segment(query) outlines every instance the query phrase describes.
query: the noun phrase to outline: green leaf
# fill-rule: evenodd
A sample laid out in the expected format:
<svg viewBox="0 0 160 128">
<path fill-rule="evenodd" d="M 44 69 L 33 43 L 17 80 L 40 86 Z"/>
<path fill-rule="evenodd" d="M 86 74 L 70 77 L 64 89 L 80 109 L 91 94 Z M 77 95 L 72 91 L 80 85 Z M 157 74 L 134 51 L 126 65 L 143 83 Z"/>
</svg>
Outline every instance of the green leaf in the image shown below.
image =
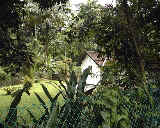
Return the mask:
<svg viewBox="0 0 160 128">
<path fill-rule="evenodd" d="M 17 92 L 17 95 L 16 93 L 15 97 L 12 102 L 10 106 L 9 111 L 6 117 L 5 122 L 7 124 L 13 126 L 15 122 L 16 124 L 17 120 L 17 107 L 20 102 L 22 95 L 24 91 L 23 89 L 19 89 Z"/>
<path fill-rule="evenodd" d="M 48 90 L 43 84 L 41 84 L 44 92 L 45 92 L 46 96 L 50 99 L 51 103 L 53 99 Z"/>
<path fill-rule="evenodd" d="M 58 92 L 60 93 L 56 93 L 58 94 L 53 98 L 51 102 L 51 106 L 50 111 L 52 112 L 53 109 L 56 105 L 57 100 L 60 94 L 62 94 L 62 92 Z"/>
<path fill-rule="evenodd" d="M 88 68 L 84 70 L 81 76 L 81 78 L 78 84 L 77 91 L 77 92 L 81 92 L 79 93 L 84 92 L 84 89 L 86 85 L 86 81 L 88 76 L 91 72 L 90 73 L 91 67 L 88 67 Z"/>
<path fill-rule="evenodd" d="M 27 111 L 32 119 L 34 120 L 32 121 L 36 124 L 38 121 L 35 117 L 30 110 L 27 109 Z"/>
<path fill-rule="evenodd" d="M 70 77 L 70 81 L 69 82 L 72 87 L 76 87 L 77 83 L 77 79 L 76 75 L 74 71 L 73 70 Z"/>
<path fill-rule="evenodd" d="M 44 125 L 42 126 L 46 125 L 47 121 L 49 117 L 49 113 L 46 109 L 45 112 L 42 116 L 41 116 L 37 122 L 36 126 L 37 126 Z"/>
<path fill-rule="evenodd" d="M 44 109 L 48 111 L 47 105 L 45 103 L 41 97 L 36 93 L 35 94 L 36 96 L 39 101 L 43 107 Z"/>
<path fill-rule="evenodd" d="M 51 111 L 53 112 L 51 113 L 48 121 L 47 124 L 46 128 L 56 128 L 57 121 L 59 112 L 59 106 L 55 106 L 57 107 L 53 110 L 55 111 Z"/>
<path fill-rule="evenodd" d="M 11 35 L 10 33 L 10 38 L 14 40 L 18 39 L 17 38 L 16 34 L 12 33 Z"/>
</svg>

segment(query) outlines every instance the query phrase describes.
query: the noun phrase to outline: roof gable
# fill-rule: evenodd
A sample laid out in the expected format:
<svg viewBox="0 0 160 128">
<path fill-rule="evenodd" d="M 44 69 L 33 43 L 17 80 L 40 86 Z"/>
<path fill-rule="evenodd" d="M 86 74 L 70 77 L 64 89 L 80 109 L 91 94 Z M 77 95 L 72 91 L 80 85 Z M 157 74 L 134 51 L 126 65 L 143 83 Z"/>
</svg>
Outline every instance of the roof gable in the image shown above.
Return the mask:
<svg viewBox="0 0 160 128">
<path fill-rule="evenodd" d="M 107 59 L 107 57 L 99 56 L 99 53 L 95 51 L 88 51 L 86 52 L 89 57 L 99 66 L 103 66 L 105 62 Z"/>
</svg>

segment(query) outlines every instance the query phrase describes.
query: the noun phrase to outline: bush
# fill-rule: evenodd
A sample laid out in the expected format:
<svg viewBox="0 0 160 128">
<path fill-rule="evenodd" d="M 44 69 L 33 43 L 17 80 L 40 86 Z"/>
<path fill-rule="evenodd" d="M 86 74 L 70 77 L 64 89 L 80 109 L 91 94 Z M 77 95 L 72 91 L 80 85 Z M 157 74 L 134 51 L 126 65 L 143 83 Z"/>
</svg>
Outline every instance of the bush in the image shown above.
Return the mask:
<svg viewBox="0 0 160 128">
<path fill-rule="evenodd" d="M 7 74 L 0 66 L 0 81 L 6 80 L 7 76 Z"/>
<path fill-rule="evenodd" d="M 153 102 L 151 103 L 149 98 L 148 95 L 145 94 L 144 90 L 140 90 L 139 88 L 130 90 L 126 90 L 122 92 L 126 94 L 122 94 L 125 95 L 129 98 L 130 102 L 130 104 L 126 104 L 127 107 L 129 112 L 129 117 L 131 121 L 131 127 L 134 128 L 156 128 L 160 127 L 160 105 L 159 101 L 160 93 L 159 94 L 160 89 L 156 88 L 152 88 L 154 87 L 150 85 L 147 85 L 148 89 L 148 90 L 150 93 L 150 95 L 153 100 Z M 137 91 L 141 92 L 141 96 L 137 96 Z"/>
<path fill-rule="evenodd" d="M 0 70 L 0 85 L 1 87 L 5 86 L 9 86 L 13 85 L 22 84 L 23 82 L 23 76 L 19 73 L 18 73 L 13 76 L 9 73 L 7 74 L 1 67 Z"/>
<path fill-rule="evenodd" d="M 61 90 L 56 96 L 52 98 L 52 97 L 47 89 L 43 84 L 42 86 L 43 90 L 48 98 L 49 98 L 51 104 L 50 107 L 50 109 L 40 96 L 36 93 L 35 94 L 38 99 L 43 107 L 45 111 L 44 111 L 39 119 L 36 119 L 32 113 L 32 112 L 28 110 L 29 113 L 33 120 L 35 128 L 44 127 L 48 128 L 55 127 L 62 128 L 60 127 L 67 128 L 81 128 L 82 126 L 86 128 L 94 128 L 93 125 L 94 125 L 93 122 L 92 118 L 93 113 L 90 112 L 88 108 L 89 108 L 89 101 L 91 101 L 89 97 L 85 95 L 84 88 L 86 85 L 86 79 L 90 72 L 90 69 L 86 69 L 81 76 L 80 80 L 78 82 L 77 77 L 74 71 L 72 71 L 70 75 L 70 79 L 65 81 L 67 88 L 63 83 L 65 82 L 63 82 L 59 79 L 60 86 L 60 90 Z M 64 99 L 64 104 L 61 106 L 58 105 L 57 100 L 57 98 L 61 93 Z"/>
<path fill-rule="evenodd" d="M 120 89 L 117 87 L 109 87 L 101 86 L 96 90 L 97 100 L 96 98 L 95 102 L 99 108 L 97 109 L 100 109 L 96 112 L 99 112 L 98 116 L 101 117 L 101 120 L 99 121 L 103 122 L 99 125 L 99 128 L 129 128 L 130 126 L 129 114 L 125 105 L 125 104 L 129 104 L 128 99 L 128 98 L 120 93 Z M 100 107 L 101 105 L 101 109 Z"/>
</svg>

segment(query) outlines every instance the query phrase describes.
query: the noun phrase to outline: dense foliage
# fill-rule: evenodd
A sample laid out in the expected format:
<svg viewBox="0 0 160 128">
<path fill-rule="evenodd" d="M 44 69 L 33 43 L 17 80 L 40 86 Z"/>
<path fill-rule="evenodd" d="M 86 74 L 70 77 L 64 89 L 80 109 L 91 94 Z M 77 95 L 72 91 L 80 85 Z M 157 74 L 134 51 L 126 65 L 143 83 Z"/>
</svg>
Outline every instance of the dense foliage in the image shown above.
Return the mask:
<svg viewBox="0 0 160 128">
<path fill-rule="evenodd" d="M 84 19 L 84 21 L 81 25 L 82 31 L 77 32 L 82 35 L 78 37 L 82 38 L 80 39 L 91 38 L 101 47 L 98 49 L 109 57 L 113 58 L 119 62 L 125 69 L 129 75 L 130 79 L 136 79 L 136 85 L 144 86 L 145 76 L 145 70 L 158 70 L 159 61 L 158 63 L 159 57 L 159 22 L 160 18 L 157 12 L 159 9 L 159 2 L 154 0 L 148 1 L 138 1 L 122 0 L 117 2 L 117 4 L 114 8 L 112 5 L 107 5 L 104 7 L 98 7 L 93 3 L 88 7 L 88 11 L 85 11 L 81 17 L 81 15 L 78 17 Z"/>
<path fill-rule="evenodd" d="M 32 7 L 28 7 L 28 5 L 36 4 L 31 1 L 27 0 L 9 0 L 5 1 L 2 1 L 0 5 L 1 12 L 0 17 L 1 20 L 0 25 L 0 52 L 1 50 L 0 57 L 0 65 L 3 66 L 7 67 L 6 71 L 8 72 L 12 72 L 14 74 L 20 71 L 23 67 L 27 68 L 31 68 L 29 67 L 34 64 L 34 60 L 35 52 L 34 53 L 29 45 L 34 46 L 31 44 L 35 43 L 33 41 L 35 37 L 34 32 L 34 28 L 35 22 L 37 23 L 35 20 L 35 12 L 36 8 L 32 8 L 34 11 L 30 12 L 29 13 L 27 9 L 31 8 Z M 66 1 L 62 0 L 63 1 L 58 0 L 56 1 L 51 0 L 48 2 L 36 1 L 38 5 L 42 8 L 41 12 L 52 7 L 57 3 L 66 3 Z M 45 16 L 40 16 L 38 20 L 43 19 L 44 21 Z M 31 25 L 29 26 L 25 25 L 27 24 Z"/>
<path fill-rule="evenodd" d="M 159 98 L 160 94 L 159 86 L 160 80 L 159 76 L 160 42 L 160 12 L 160 2 L 157 0 L 145 0 L 141 1 L 135 0 L 118 0 L 115 5 L 108 5 L 102 6 L 93 1 L 89 1 L 86 5 L 82 4 L 78 13 L 74 14 L 69 7 L 66 0 L 10 0 L 1 2 L 0 7 L 1 12 L 0 16 L 0 79 L 1 85 L 10 85 L 18 83 L 24 83 L 24 87 L 13 90 L 6 89 L 7 95 L 14 97 L 5 120 L 1 125 L 3 127 L 30 127 L 29 124 L 23 125 L 18 122 L 17 117 L 17 107 L 24 92 L 29 93 L 32 82 L 28 81 L 24 82 L 24 78 L 37 79 L 41 78 L 50 79 L 55 79 L 59 81 L 60 91 L 54 98 L 43 84 L 42 86 L 43 90 L 45 94 L 50 101 L 50 106 L 41 98 L 38 93 L 34 93 L 41 104 L 44 110 L 39 118 L 36 118 L 30 110 L 26 110 L 33 120 L 33 127 L 44 127 L 49 128 L 53 127 L 76 128 L 131 128 L 156 128 L 160 126 Z M 82 73 L 79 67 L 85 55 L 85 50 L 98 50 L 100 56 L 104 54 L 108 59 L 105 65 L 101 69 L 103 72 L 99 87 L 94 90 L 93 94 L 89 95 L 84 90 L 86 83 L 87 76 L 91 73 L 89 68 Z M 63 96 L 64 102 L 60 106 L 57 101 L 59 94 Z"/>
</svg>

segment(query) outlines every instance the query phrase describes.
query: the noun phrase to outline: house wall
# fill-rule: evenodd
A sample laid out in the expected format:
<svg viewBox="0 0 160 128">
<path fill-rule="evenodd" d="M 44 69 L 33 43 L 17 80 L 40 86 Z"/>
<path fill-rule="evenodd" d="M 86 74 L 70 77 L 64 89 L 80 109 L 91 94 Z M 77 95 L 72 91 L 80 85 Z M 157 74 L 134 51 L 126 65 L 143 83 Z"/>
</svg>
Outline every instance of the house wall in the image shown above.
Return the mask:
<svg viewBox="0 0 160 128">
<path fill-rule="evenodd" d="M 85 59 L 82 61 L 81 68 L 82 72 L 87 68 L 90 66 L 92 66 L 92 75 L 89 75 L 86 82 L 87 84 L 91 84 L 95 85 L 99 82 L 101 78 L 101 74 L 100 67 L 87 55 Z M 89 90 L 88 88 L 87 90 Z"/>
</svg>

